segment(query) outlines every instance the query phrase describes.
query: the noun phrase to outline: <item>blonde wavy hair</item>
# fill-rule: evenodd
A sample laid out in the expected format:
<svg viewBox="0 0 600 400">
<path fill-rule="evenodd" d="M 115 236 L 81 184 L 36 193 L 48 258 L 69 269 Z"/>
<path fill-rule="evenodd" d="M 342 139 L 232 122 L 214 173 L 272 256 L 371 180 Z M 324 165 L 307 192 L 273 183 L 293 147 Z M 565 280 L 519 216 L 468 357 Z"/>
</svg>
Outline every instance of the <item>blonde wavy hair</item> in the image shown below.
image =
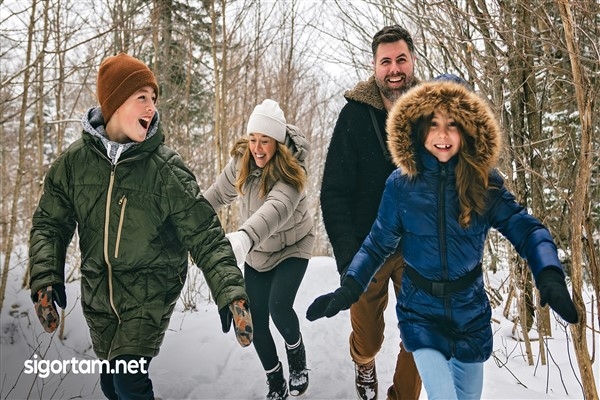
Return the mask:
<svg viewBox="0 0 600 400">
<path fill-rule="evenodd" d="M 294 187 L 298 192 L 302 192 L 307 182 L 307 175 L 305 170 L 297 159 L 293 155 L 290 149 L 284 144 L 277 142 L 277 147 L 275 153 L 272 158 L 265 166 L 262 171 L 259 195 L 264 198 L 276 182 L 282 181 Z M 244 187 L 251 172 L 256 166 L 248 144 L 249 141 L 247 137 L 243 137 L 236 142 L 231 151 L 231 156 L 239 158 L 241 150 L 241 168 L 235 184 L 237 192 L 241 195 L 244 195 Z"/>
</svg>

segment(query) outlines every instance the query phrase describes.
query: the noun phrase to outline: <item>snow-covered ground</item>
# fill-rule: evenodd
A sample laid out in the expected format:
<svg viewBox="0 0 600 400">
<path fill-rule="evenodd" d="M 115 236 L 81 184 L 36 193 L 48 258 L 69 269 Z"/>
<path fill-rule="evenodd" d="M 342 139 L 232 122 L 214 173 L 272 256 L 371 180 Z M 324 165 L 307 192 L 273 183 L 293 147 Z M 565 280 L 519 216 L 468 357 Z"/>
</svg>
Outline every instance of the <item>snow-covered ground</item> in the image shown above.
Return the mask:
<svg viewBox="0 0 600 400">
<path fill-rule="evenodd" d="M 232 333 L 222 334 L 216 305 L 201 299 L 195 312 L 182 312 L 182 306 L 174 313 L 160 353 L 151 363 L 150 372 L 156 395 L 164 399 L 263 399 L 267 391 L 266 378 L 253 347 L 241 348 Z M 45 379 L 25 372 L 26 361 L 44 359 L 49 361 L 76 360 L 82 362 L 95 359 L 78 299 L 79 287 L 77 283 L 67 285 L 69 302 L 64 341 L 58 340 L 58 336 L 45 333 L 37 320 L 27 291 L 18 290 L 21 278 L 11 273 L 1 317 L 2 338 L 0 345 L 0 399 L 103 399 L 97 374 L 51 373 Z M 547 338 L 547 365 L 541 365 L 538 342 L 533 340 L 534 366 L 527 365 L 524 342 L 513 339 L 513 324 L 502 316 L 503 305 L 494 309 L 494 355 L 485 363 L 484 399 L 583 399 L 575 355 L 568 330 L 553 318 L 553 338 Z M 300 317 L 310 371 L 310 387 L 300 399 L 356 399 L 353 383 L 354 372 L 348 349 L 349 315 L 346 310 L 333 318 L 310 322 L 305 319 L 305 311 L 314 298 L 338 287 L 339 279 L 333 259 L 328 257 L 315 257 L 311 261 L 297 298 L 296 309 Z M 386 340 L 377 360 L 380 399 L 385 399 L 385 392 L 391 380 L 399 343 L 399 336 L 394 309 L 395 300 L 390 295 L 390 304 L 386 312 Z M 599 380 L 600 338 L 596 334 L 594 376 Z M 283 339 L 275 332 L 281 359 L 286 366 Z M 490 276 L 492 284 L 502 281 L 503 275 Z M 589 348 L 592 349 L 592 333 L 588 333 Z M 427 399 L 424 389 L 420 398 Z"/>
</svg>

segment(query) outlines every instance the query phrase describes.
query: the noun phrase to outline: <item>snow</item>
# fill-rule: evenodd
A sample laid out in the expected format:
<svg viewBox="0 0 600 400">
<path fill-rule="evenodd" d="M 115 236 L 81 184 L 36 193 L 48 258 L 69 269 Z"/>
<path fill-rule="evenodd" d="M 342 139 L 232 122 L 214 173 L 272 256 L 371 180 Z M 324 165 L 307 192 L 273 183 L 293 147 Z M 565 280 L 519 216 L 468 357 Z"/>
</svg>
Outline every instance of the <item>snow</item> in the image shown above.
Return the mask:
<svg viewBox="0 0 600 400">
<path fill-rule="evenodd" d="M 226 334 L 222 333 L 216 305 L 203 299 L 195 311 L 184 312 L 181 305 L 175 311 L 159 355 L 151 361 L 150 372 L 156 396 L 166 399 L 264 399 L 267 390 L 266 377 L 253 347 L 242 348 L 235 339 L 233 330 Z M 103 399 L 98 374 L 52 373 L 45 379 L 24 373 L 26 360 L 76 360 L 82 362 L 95 359 L 78 299 L 79 283 L 67 284 L 68 302 L 65 337 L 61 343 L 57 334 L 46 334 L 37 320 L 27 291 L 18 289 L 21 277 L 14 273 L 8 284 L 7 296 L 1 316 L 2 339 L 1 345 L 0 399 L 74 399 Z M 553 318 L 553 338 L 547 338 L 548 365 L 541 365 L 537 340 L 533 341 L 534 365 L 528 366 L 524 342 L 513 339 L 513 324 L 502 316 L 503 304 L 494 309 L 494 355 L 485 364 L 483 399 L 583 399 L 579 372 L 568 329 Z M 355 399 L 353 365 L 349 356 L 348 337 L 350 332 L 349 313 L 345 311 L 332 318 L 309 322 L 305 317 L 307 307 L 317 296 L 334 290 L 340 283 L 333 258 L 313 257 L 297 296 L 295 307 L 301 320 L 301 327 L 306 347 L 310 384 L 307 392 L 297 399 Z M 386 313 L 385 343 L 377 359 L 379 399 L 383 399 L 390 383 L 397 354 L 399 338 L 394 309 L 395 299 L 391 296 Z M 286 376 L 287 370 L 283 339 L 272 326 Z M 491 276 L 492 284 L 502 281 L 503 275 Z M 597 360 L 593 367 L 596 379 L 600 376 Z M 589 348 L 592 349 L 592 333 L 588 333 Z M 427 399 L 424 389 L 420 398 Z M 600 359 L 598 349 L 594 359 Z"/>
</svg>

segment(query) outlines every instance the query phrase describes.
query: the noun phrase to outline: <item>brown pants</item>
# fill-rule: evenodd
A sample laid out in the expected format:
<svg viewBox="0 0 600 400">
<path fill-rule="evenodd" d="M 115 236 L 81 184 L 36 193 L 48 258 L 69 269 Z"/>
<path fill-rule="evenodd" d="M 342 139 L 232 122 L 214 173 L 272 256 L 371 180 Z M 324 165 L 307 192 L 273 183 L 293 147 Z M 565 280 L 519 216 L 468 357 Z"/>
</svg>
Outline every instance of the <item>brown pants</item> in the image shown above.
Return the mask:
<svg viewBox="0 0 600 400">
<path fill-rule="evenodd" d="M 389 280 L 392 280 L 396 296 L 400 288 L 404 264 L 402 257 L 397 254 L 390 256 L 377 273 L 365 292 L 361 296 L 358 302 L 354 303 L 350 309 L 352 331 L 349 339 L 351 356 L 354 362 L 360 364 L 365 364 L 371 361 L 381 349 L 384 338 L 384 331 L 385 323 L 383 314 L 388 304 Z M 392 386 L 388 389 L 387 396 L 389 400 L 417 400 L 421 391 L 421 379 L 418 373 L 412 354 L 406 351 L 400 342 L 400 351 L 398 355 Z"/>
</svg>

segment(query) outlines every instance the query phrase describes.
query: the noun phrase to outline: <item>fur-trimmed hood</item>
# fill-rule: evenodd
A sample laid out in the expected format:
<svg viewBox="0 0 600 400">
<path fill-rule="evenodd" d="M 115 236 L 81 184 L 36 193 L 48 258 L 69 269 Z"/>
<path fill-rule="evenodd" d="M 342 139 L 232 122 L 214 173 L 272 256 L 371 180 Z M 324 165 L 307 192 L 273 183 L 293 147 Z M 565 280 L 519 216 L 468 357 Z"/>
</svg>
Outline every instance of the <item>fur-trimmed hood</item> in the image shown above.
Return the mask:
<svg viewBox="0 0 600 400">
<path fill-rule="evenodd" d="M 413 130 L 414 124 L 418 119 L 432 114 L 439 107 L 448 113 L 460 125 L 464 128 L 465 134 L 475 139 L 474 154 L 470 154 L 475 163 L 479 164 L 490 171 L 496 166 L 500 153 L 502 136 L 500 127 L 494 114 L 487 102 L 481 97 L 462 84 L 446 80 L 422 83 L 405 93 L 395 104 L 389 114 L 386 125 L 387 133 L 387 144 L 395 164 L 402 170 L 402 174 L 412 177 L 419 173 L 416 151 L 424 145 L 414 143 L 415 137 Z"/>
</svg>

